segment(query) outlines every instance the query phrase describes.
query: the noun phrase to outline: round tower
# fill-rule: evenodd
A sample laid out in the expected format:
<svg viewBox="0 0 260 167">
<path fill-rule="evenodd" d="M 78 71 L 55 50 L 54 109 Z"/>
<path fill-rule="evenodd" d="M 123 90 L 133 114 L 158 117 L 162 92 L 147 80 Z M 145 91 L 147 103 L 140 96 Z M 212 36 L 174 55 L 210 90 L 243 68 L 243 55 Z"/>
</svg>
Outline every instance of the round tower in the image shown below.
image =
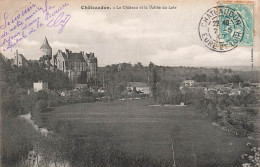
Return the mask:
<svg viewBox="0 0 260 167">
<path fill-rule="evenodd" d="M 48 42 L 47 38 L 45 36 L 45 39 L 40 49 L 41 51 L 41 56 L 46 56 L 48 59 L 49 61 L 52 57 L 52 49 Z"/>
</svg>

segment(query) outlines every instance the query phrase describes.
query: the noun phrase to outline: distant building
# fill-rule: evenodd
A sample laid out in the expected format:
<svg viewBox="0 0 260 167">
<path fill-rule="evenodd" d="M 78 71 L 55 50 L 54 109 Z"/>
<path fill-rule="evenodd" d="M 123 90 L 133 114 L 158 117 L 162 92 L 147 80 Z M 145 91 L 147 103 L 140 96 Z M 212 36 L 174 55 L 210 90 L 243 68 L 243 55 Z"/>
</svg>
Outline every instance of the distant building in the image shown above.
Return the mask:
<svg viewBox="0 0 260 167">
<path fill-rule="evenodd" d="M 15 57 L 14 56 L 13 64 L 19 67 L 22 66 L 27 66 L 28 62 L 27 61 L 23 55 L 18 53 L 18 50 L 16 50 Z"/>
<path fill-rule="evenodd" d="M 185 86 L 193 86 L 195 82 L 194 80 L 186 80 L 183 82 Z"/>
<path fill-rule="evenodd" d="M 48 90 L 48 83 L 47 82 L 39 81 L 34 83 L 33 82 L 33 86 L 34 92 L 37 92 L 41 90 Z"/>
<path fill-rule="evenodd" d="M 147 95 L 151 95 L 151 91 L 150 87 L 148 83 L 138 82 L 128 82 L 127 85 L 127 91 L 131 91 L 129 90 L 133 91 L 135 88 L 137 92 L 138 91 L 142 92 L 142 93 Z"/>
<path fill-rule="evenodd" d="M 82 51 L 78 53 L 73 52 L 67 49 L 66 48 L 64 53 L 60 50 L 54 55 L 52 57 L 52 49 L 48 42 L 47 38 L 45 36 L 45 39 L 40 49 L 42 53 L 42 56 L 45 56 L 50 63 L 49 64 L 53 67 L 51 68 L 56 69 L 62 71 L 67 74 L 70 79 L 75 83 L 78 83 L 78 80 L 79 76 L 86 77 L 87 82 L 88 81 L 92 78 L 92 79 L 96 79 L 97 75 L 97 70 L 98 66 L 97 63 L 97 59 L 94 55 L 94 53 L 84 54 L 84 52 Z"/>
<path fill-rule="evenodd" d="M 250 86 L 255 88 L 260 89 L 260 83 L 251 83 Z"/>
<path fill-rule="evenodd" d="M 241 93 L 240 89 L 234 88 L 236 89 L 232 89 L 229 94 L 229 96 L 240 96 L 241 94 Z"/>
<path fill-rule="evenodd" d="M 78 90 L 85 89 L 89 88 L 88 87 L 88 85 L 86 84 L 75 84 L 75 87 L 74 88 Z"/>
</svg>

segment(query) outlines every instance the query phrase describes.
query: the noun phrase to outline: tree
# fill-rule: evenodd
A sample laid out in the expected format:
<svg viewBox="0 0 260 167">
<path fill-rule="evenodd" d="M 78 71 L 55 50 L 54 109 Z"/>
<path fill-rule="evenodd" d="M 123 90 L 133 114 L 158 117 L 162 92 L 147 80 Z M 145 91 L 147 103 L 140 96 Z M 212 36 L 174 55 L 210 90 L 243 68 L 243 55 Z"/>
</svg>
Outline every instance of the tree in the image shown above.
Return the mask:
<svg viewBox="0 0 260 167">
<path fill-rule="evenodd" d="M 141 68 L 142 70 L 143 66 L 141 63 L 142 62 L 137 62 L 137 64 L 135 64 L 136 69 L 137 68 Z"/>
<path fill-rule="evenodd" d="M 151 71 L 154 69 L 155 65 L 151 62 L 150 62 L 148 67 L 149 71 L 153 72 Z"/>
<path fill-rule="evenodd" d="M 207 78 L 205 74 L 201 74 L 201 75 L 196 74 L 193 78 L 196 82 L 206 82 Z"/>
<path fill-rule="evenodd" d="M 154 97 L 154 101 L 156 101 L 157 95 L 157 84 L 159 81 L 159 77 L 158 72 L 156 66 L 154 66 L 152 70 L 153 78 L 152 92 Z"/>
<path fill-rule="evenodd" d="M 38 90 L 37 96 L 37 100 L 43 99 L 41 100 L 47 100 L 48 98 L 48 93 L 46 91 L 42 90 L 40 90 L 39 92 Z"/>
<path fill-rule="evenodd" d="M 218 68 L 214 68 L 213 71 L 214 72 L 217 77 L 219 73 L 219 72 Z"/>
<path fill-rule="evenodd" d="M 87 84 L 87 74 L 85 71 L 83 73 L 82 71 L 80 75 L 77 79 L 77 83 L 82 84 Z"/>
</svg>

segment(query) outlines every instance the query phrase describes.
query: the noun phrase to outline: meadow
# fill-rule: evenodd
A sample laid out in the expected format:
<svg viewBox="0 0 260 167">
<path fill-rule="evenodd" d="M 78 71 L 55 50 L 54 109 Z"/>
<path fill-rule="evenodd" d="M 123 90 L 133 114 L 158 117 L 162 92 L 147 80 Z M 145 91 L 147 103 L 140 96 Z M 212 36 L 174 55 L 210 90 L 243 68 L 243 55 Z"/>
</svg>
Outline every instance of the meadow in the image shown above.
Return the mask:
<svg viewBox="0 0 260 167">
<path fill-rule="evenodd" d="M 207 117 L 203 117 L 196 109 L 191 106 L 177 107 L 179 106 L 149 106 L 150 101 L 146 100 L 132 100 L 130 101 L 98 102 L 96 103 L 82 103 L 66 105 L 55 108 L 53 116 L 56 122 L 69 122 L 70 126 L 70 134 L 80 140 L 82 144 L 77 143 L 79 148 L 84 148 L 84 156 L 91 155 L 89 164 L 95 164 L 95 161 L 102 161 L 95 166 L 173 166 L 172 149 L 172 140 L 175 154 L 176 167 L 209 166 L 209 167 L 220 166 L 241 166 L 241 155 L 249 150 L 246 145 L 247 142 L 255 143 L 247 138 L 240 138 L 235 136 L 212 125 L 212 123 Z"/>
</svg>

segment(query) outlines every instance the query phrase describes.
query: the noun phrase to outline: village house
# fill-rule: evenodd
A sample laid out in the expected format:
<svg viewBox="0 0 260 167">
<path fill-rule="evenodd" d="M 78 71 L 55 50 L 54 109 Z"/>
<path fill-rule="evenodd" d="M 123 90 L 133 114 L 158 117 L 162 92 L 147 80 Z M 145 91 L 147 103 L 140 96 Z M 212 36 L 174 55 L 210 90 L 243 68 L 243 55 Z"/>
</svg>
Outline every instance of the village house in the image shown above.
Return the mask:
<svg viewBox="0 0 260 167">
<path fill-rule="evenodd" d="M 193 86 L 195 82 L 194 80 L 184 80 L 183 82 L 185 86 Z"/>
<path fill-rule="evenodd" d="M 58 52 L 54 55 L 52 55 L 52 49 L 48 42 L 47 38 L 46 37 L 40 49 L 42 53 L 42 57 L 43 56 L 47 57 L 47 60 L 51 66 L 55 69 L 62 71 L 67 74 L 70 79 L 75 83 L 78 83 L 78 78 L 81 76 L 85 77 L 88 82 L 91 78 L 94 79 L 97 77 L 97 67 L 98 67 L 97 63 L 97 59 L 94 55 L 94 53 L 84 54 L 84 52 L 82 51 L 78 53 L 73 52 L 65 48 L 65 52 L 58 50 Z"/>
<path fill-rule="evenodd" d="M 259 90 L 260 88 L 260 83 L 251 83 L 250 86 Z"/>
<path fill-rule="evenodd" d="M 37 81 L 39 82 L 34 82 L 33 85 L 34 92 L 37 92 L 41 90 L 46 90 L 44 91 L 48 90 L 48 83 L 43 81 Z"/>
<path fill-rule="evenodd" d="M 148 83 L 138 82 L 128 82 L 127 85 L 126 89 L 128 90 L 126 91 L 133 91 L 135 88 L 135 90 L 140 92 L 146 95 L 151 95 L 151 90 Z"/>
<path fill-rule="evenodd" d="M 78 90 L 87 89 L 88 88 L 88 84 L 75 84 L 75 89 Z"/>
<path fill-rule="evenodd" d="M 232 89 L 229 94 L 229 96 L 237 96 L 241 95 L 241 90 L 237 88 L 233 89 Z"/>
</svg>

